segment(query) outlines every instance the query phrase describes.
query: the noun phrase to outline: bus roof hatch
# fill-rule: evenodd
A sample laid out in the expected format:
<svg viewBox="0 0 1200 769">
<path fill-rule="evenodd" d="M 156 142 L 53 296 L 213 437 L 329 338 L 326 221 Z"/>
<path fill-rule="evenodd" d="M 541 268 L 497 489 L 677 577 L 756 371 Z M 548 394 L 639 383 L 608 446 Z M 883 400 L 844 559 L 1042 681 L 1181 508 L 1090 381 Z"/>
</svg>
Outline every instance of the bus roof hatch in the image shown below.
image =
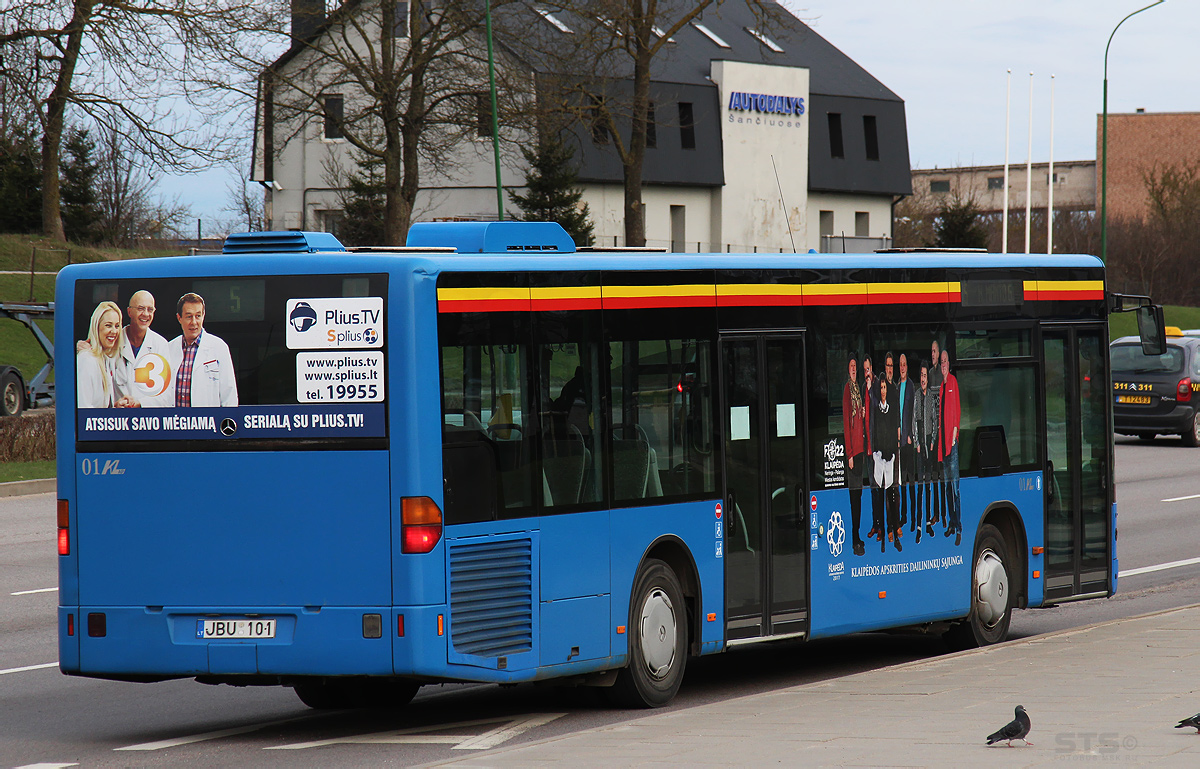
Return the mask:
<svg viewBox="0 0 1200 769">
<path fill-rule="evenodd" d="M 224 242 L 222 253 L 229 254 L 272 253 L 308 253 L 338 251 L 346 251 L 342 243 L 328 232 L 274 231 L 272 232 L 255 232 L 230 234 Z"/>
<path fill-rule="evenodd" d="M 574 241 L 557 222 L 506 222 L 422 222 L 411 225 L 406 242 L 407 247 L 453 247 L 460 253 L 568 253 L 576 251 Z"/>
</svg>

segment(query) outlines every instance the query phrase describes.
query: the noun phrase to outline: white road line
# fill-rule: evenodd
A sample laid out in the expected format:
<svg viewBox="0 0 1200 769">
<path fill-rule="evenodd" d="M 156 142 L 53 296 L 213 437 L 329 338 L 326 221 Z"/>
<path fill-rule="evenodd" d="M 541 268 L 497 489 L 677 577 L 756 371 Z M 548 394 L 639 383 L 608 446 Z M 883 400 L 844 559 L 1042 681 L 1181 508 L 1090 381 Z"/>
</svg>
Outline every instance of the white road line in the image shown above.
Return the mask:
<svg viewBox="0 0 1200 769">
<path fill-rule="evenodd" d="M 389 731 L 270 747 L 266 750 L 297 750 L 343 744 L 451 744 L 453 749 L 482 750 L 494 747 L 532 728 L 546 724 L 566 714 L 560 713 L 547 713 L 513 718 L 499 717 Z M 454 729 L 467 729 L 499 723 L 499 726 L 480 734 L 431 734 Z"/>
<path fill-rule="evenodd" d="M 1193 558 L 1138 568 L 1120 571 L 1118 575 L 1119 578 L 1160 571 L 1185 566 L 1200 564 L 1200 557 Z"/>
<path fill-rule="evenodd" d="M 58 661 L 54 662 L 15 668 L 0 670 L 0 675 L 49 668 L 54 667 L 58 667 Z"/>
<path fill-rule="evenodd" d="M 68 767 L 78 766 L 78 763 L 37 763 L 16 767 L 16 769 L 65 769 Z"/>
<path fill-rule="evenodd" d="M 1196 499 L 1200 498 L 1200 494 L 1193 494 L 1195 495 L 1181 496 L 1183 497 L 1170 498 L 1161 500 L 1161 502 L 1167 503 L 1181 501 Z"/>
<path fill-rule="evenodd" d="M 301 718 L 312 718 L 307 715 L 303 716 L 245 726 L 180 737 L 171 739 L 116 748 L 115 751 L 151 751 L 174 747 L 210 740 L 254 732 L 269 727 L 291 722 Z"/>
<path fill-rule="evenodd" d="M 19 591 L 10 593 L 11 596 L 16 596 L 50 592 L 54 592 L 58 590 L 57 586 L 56 587 L 47 588 Z"/>
</svg>

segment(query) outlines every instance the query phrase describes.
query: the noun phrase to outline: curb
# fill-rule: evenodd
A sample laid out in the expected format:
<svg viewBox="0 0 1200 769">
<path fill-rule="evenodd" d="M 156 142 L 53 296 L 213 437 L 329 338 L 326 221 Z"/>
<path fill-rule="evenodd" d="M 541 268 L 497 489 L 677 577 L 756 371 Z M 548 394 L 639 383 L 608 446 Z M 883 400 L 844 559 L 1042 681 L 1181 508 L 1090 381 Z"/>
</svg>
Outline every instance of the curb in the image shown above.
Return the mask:
<svg viewBox="0 0 1200 769">
<path fill-rule="evenodd" d="M 28 495 L 55 492 L 57 483 L 55 478 L 46 479 L 26 480 L 0 483 L 0 497 L 6 497 Z"/>
</svg>

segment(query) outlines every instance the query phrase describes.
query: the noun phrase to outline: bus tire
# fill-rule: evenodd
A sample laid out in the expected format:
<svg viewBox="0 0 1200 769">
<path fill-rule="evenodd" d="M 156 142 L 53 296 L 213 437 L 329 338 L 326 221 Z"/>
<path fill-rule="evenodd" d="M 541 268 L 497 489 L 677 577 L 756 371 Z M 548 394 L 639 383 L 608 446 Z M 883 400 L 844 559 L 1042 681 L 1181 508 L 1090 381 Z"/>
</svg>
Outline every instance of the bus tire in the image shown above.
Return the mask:
<svg viewBox="0 0 1200 769">
<path fill-rule="evenodd" d="M 1009 629 L 1013 607 L 1013 594 L 1009 550 L 999 530 L 991 524 L 983 524 L 980 528 L 975 548 L 971 578 L 971 601 L 970 612 L 964 621 L 951 626 L 944 637 L 951 650 L 962 650 L 1000 643 L 1006 639 Z"/>
<path fill-rule="evenodd" d="M 401 680 L 352 678 L 323 678 L 296 684 L 295 691 L 300 700 L 310 708 L 321 710 L 369 708 L 374 709 L 399 708 L 408 704 L 420 688 L 419 684 Z"/>
<path fill-rule="evenodd" d="M 11 370 L 0 375 L 0 416 L 17 416 L 22 413 L 24 405 L 24 395 L 19 377 Z"/>
<path fill-rule="evenodd" d="M 628 629 L 629 645 L 629 664 L 619 671 L 616 682 L 608 691 L 614 705 L 631 708 L 651 708 L 664 706 L 674 698 L 682 681 L 687 657 L 687 613 L 679 580 L 672 569 L 665 562 L 655 559 L 647 559 L 637 573 L 632 591 Z"/>
</svg>

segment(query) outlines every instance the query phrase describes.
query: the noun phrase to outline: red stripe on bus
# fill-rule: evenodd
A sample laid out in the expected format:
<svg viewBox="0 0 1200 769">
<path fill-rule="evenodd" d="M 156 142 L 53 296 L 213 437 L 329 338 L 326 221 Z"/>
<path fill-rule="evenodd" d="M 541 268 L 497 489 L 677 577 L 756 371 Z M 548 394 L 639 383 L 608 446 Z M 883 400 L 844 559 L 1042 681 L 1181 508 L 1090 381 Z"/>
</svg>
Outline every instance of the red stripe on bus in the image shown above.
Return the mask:
<svg viewBox="0 0 1200 769">
<path fill-rule="evenodd" d="M 601 309 L 601 299 L 597 297 L 577 298 L 532 299 L 530 309 L 534 311 L 588 310 L 596 310 Z"/>
<path fill-rule="evenodd" d="M 1105 298 L 1103 290 L 1063 290 L 1059 291 L 1042 289 L 1037 292 L 1037 299 L 1041 301 L 1051 301 L 1055 300 L 1064 301 L 1085 301 L 1094 300 L 1101 301 Z"/>
<path fill-rule="evenodd" d="M 776 307 L 783 306 L 801 306 L 807 303 L 803 297 L 798 295 L 776 295 L 772 296 L 754 295 L 718 295 L 717 300 L 717 306 L 726 307 L 745 307 L 768 306 Z"/>
<path fill-rule="evenodd" d="M 839 306 L 862 305 L 867 303 L 867 295 L 864 293 L 860 294 L 848 294 L 806 295 L 803 303 L 807 306 Z"/>
<path fill-rule="evenodd" d="M 947 295 L 944 291 L 932 294 L 912 293 L 897 293 L 869 294 L 867 298 L 870 305 L 896 304 L 943 304 L 947 302 Z"/>
<path fill-rule="evenodd" d="M 704 295 L 702 296 L 671 296 L 643 297 L 604 297 L 603 304 L 604 309 L 642 309 L 692 307 L 716 307 L 716 295 Z"/>
</svg>

